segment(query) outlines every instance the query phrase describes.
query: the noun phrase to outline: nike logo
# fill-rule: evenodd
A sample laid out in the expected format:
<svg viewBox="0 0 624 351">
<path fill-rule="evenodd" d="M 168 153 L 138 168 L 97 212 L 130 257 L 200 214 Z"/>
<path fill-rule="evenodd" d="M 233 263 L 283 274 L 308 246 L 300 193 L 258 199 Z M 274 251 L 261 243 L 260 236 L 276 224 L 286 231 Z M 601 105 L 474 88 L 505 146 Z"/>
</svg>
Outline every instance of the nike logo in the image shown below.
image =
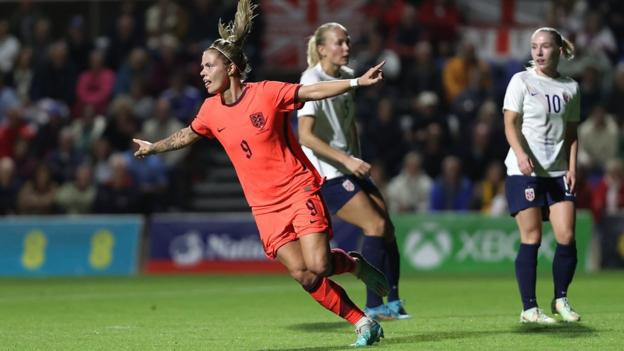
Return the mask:
<svg viewBox="0 0 624 351">
<path fill-rule="evenodd" d="M 217 130 L 219 133 L 223 131 L 223 130 L 227 128 L 225 127 L 221 128 L 218 128 Z"/>
<path fill-rule="evenodd" d="M 318 220 L 310 220 L 310 224 L 312 224 L 318 222 Z"/>
<path fill-rule="evenodd" d="M 535 96 L 539 94 L 536 92 L 535 93 L 531 92 L 530 93 L 531 96 Z"/>
</svg>

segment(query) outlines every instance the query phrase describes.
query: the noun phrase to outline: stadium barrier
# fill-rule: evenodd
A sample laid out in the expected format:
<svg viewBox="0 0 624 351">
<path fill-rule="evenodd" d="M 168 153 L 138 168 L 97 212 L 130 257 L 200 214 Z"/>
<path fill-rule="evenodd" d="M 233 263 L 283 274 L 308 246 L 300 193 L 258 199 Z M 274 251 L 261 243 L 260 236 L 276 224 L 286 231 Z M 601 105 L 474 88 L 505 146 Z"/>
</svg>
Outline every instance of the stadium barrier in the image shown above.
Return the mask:
<svg viewBox="0 0 624 351">
<path fill-rule="evenodd" d="M 143 220 L 141 216 L 95 216 L 75 217 L 65 216 L 51 217 L 20 216 L 0 218 L 0 276 L 76 276 L 99 275 L 135 275 L 138 271 L 138 263 L 139 241 Z"/>
<path fill-rule="evenodd" d="M 598 232 L 600 237 L 601 257 L 601 268 L 624 268 L 624 213 L 622 214 L 605 216 L 597 226 Z"/>
<path fill-rule="evenodd" d="M 477 214 L 442 214 L 402 215 L 393 216 L 397 239 L 402 252 L 402 267 L 404 272 L 425 271 L 456 272 L 512 272 L 519 238 L 515 222 L 510 216 L 492 217 Z M 200 272 L 241 273 L 285 272 L 278 263 L 268 260 L 263 252 L 256 227 L 251 216 L 246 214 L 208 215 L 167 215 L 154 215 L 148 224 L 150 241 L 145 269 L 147 273 L 196 273 Z M 577 243 L 579 255 L 579 271 L 588 270 L 588 248 L 592 227 L 591 215 L 579 211 L 577 218 Z M 331 247 L 340 247 L 348 251 L 359 248 L 361 237 L 358 229 L 340 221 L 334 221 L 334 236 Z M 539 253 L 540 263 L 538 267 L 543 271 L 550 271 L 556 242 L 549 224 L 545 223 L 543 240 Z"/>
<path fill-rule="evenodd" d="M 250 214 L 229 214 L 209 215 L 189 214 L 185 215 L 175 214 L 153 215 L 148 224 L 149 242 L 148 255 L 145 266 L 145 271 L 150 274 L 165 273 L 198 273 L 202 272 L 225 273 L 261 273 L 284 272 L 286 271 L 278 262 L 267 259 L 262 248 L 257 228 Z M 338 223 L 334 226 L 335 234 L 332 245 L 352 250 L 358 247 L 360 237 L 356 228 L 344 223 Z"/>
<path fill-rule="evenodd" d="M 401 250 L 402 268 L 404 272 L 416 271 L 463 272 L 513 272 L 514 262 L 519 242 L 519 233 L 514 219 L 509 216 L 491 217 L 478 214 L 465 214 L 449 213 L 444 214 L 402 215 L 393 217 L 398 243 Z M 592 218 L 588 212 L 579 211 L 577 215 L 576 238 L 578 253 L 578 271 L 587 271 L 589 267 L 588 253 L 592 228 Z M 542 242 L 538 254 L 538 271 L 550 271 L 556 243 L 552 229 L 548 222 L 544 222 Z"/>
</svg>

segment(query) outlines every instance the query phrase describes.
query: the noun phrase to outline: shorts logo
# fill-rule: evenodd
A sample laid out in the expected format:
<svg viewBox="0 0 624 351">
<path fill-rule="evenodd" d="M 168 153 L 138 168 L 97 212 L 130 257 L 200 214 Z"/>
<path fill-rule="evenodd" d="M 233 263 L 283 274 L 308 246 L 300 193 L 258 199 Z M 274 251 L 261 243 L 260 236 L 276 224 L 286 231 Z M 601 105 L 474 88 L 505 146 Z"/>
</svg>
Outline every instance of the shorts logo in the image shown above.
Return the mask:
<svg viewBox="0 0 624 351">
<path fill-rule="evenodd" d="M 525 198 L 529 201 L 533 201 L 535 198 L 535 192 L 533 188 L 526 188 L 525 191 Z"/>
<path fill-rule="evenodd" d="M 250 114 L 250 119 L 253 126 L 259 129 L 261 129 L 265 126 L 266 122 L 266 120 L 262 113 L 263 112 L 258 112 L 251 115 Z"/>
<path fill-rule="evenodd" d="M 355 185 L 348 179 L 346 179 L 342 184 L 343 188 L 347 191 L 349 192 L 353 192 L 355 189 Z"/>
</svg>

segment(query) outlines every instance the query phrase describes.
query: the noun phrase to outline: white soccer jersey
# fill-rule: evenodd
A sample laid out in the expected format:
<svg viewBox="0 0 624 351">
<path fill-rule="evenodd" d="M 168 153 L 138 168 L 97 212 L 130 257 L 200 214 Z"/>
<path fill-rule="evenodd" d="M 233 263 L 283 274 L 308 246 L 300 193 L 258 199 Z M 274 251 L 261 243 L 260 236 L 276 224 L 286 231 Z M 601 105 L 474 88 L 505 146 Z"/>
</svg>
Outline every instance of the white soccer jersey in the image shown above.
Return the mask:
<svg viewBox="0 0 624 351">
<path fill-rule="evenodd" d="M 317 101 L 308 101 L 298 112 L 298 117 L 307 116 L 315 118 L 315 122 L 313 131 L 315 135 L 334 148 L 356 157 L 360 158 L 360 150 L 355 121 L 355 108 L 353 92 L 349 91 L 338 96 Z M 302 146 L 303 151 L 322 176 L 330 179 L 351 173 L 342 164 L 317 154 L 308 147 Z M 341 68 L 339 77 L 333 77 L 325 73 L 319 63 L 303 73 L 300 82 L 305 85 L 323 81 L 339 79 L 353 79 L 353 71 L 345 67 Z"/>
<path fill-rule="evenodd" d="M 564 140 L 567 122 L 578 122 L 580 118 L 580 94 L 577 82 L 568 77 L 561 77 L 554 79 L 537 74 L 533 68 L 513 75 L 507 89 L 504 100 L 503 111 L 510 110 L 521 114 L 521 130 L 524 140 L 520 141 L 534 163 L 534 171 L 531 176 L 550 177 L 556 177 L 564 175 L 568 168 L 568 159 L 564 146 Z M 505 161 L 508 175 L 521 175 L 514 152 L 510 149 Z"/>
</svg>

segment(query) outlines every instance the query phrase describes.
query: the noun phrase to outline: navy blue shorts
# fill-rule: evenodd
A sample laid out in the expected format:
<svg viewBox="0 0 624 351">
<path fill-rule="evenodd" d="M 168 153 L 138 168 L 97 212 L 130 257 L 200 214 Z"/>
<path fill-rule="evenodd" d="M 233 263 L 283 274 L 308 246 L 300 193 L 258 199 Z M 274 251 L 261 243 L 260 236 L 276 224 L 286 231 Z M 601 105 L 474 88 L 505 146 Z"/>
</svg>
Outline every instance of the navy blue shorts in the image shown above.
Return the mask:
<svg viewBox="0 0 624 351">
<path fill-rule="evenodd" d="M 545 221 L 548 217 L 548 209 L 552 204 L 563 201 L 571 201 L 575 202 L 575 194 L 569 193 L 565 181 L 565 176 L 555 177 L 536 177 L 515 175 L 506 177 L 505 185 L 505 189 L 508 206 L 510 214 L 514 216 L 520 211 L 529 208 L 536 207 L 540 207 Z"/>
<path fill-rule="evenodd" d="M 322 185 L 321 192 L 327 206 L 331 213 L 335 214 L 356 194 L 360 191 L 364 191 L 367 193 L 379 193 L 379 191 L 372 181 L 368 178 L 362 179 L 352 175 L 346 175 L 328 180 Z"/>
</svg>

